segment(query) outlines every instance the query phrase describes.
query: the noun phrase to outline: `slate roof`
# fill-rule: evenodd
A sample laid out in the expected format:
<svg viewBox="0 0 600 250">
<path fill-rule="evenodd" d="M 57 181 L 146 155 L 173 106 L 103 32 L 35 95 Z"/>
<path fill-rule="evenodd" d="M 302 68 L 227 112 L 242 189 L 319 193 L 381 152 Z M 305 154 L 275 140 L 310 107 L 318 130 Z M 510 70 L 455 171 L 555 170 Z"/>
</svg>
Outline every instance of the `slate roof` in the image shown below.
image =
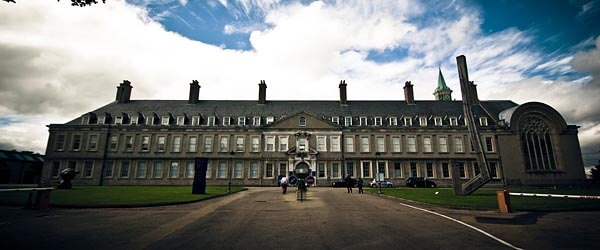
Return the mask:
<svg viewBox="0 0 600 250">
<path fill-rule="evenodd" d="M 351 116 L 356 119 L 361 116 L 373 117 L 378 116 L 385 118 L 392 116 L 398 117 L 407 116 L 454 116 L 458 117 L 463 115 L 462 101 L 415 101 L 415 104 L 408 104 L 403 100 L 385 101 L 349 101 L 346 106 L 339 105 L 339 101 L 330 100 L 326 101 L 268 101 L 263 105 L 259 105 L 256 100 L 201 100 L 195 104 L 188 104 L 188 100 L 133 100 L 126 103 L 112 102 L 91 112 L 97 115 L 108 113 L 113 117 L 119 114 L 126 113 L 131 116 L 140 113 L 146 116 L 155 113 L 160 116 L 170 114 L 174 116 L 185 114 L 189 117 L 195 115 L 223 117 L 228 116 L 236 117 L 241 116 L 251 117 L 256 116 L 273 116 L 277 118 L 288 116 L 304 111 L 318 117 Z M 505 110 L 518 105 L 510 100 L 492 100 L 490 101 L 480 101 L 480 105 L 473 105 L 473 112 L 476 117 L 485 116 L 491 116 L 493 121 L 498 121 L 499 113 Z M 79 118 L 67 123 L 69 125 L 76 125 L 81 123 Z"/>
<path fill-rule="evenodd" d="M 18 152 L 14 150 L 12 151 L 4 150 L 0 150 L 0 161 L 9 161 L 7 160 L 18 161 L 39 162 L 43 162 L 44 160 L 44 156 L 36 153 L 28 152 Z"/>
</svg>

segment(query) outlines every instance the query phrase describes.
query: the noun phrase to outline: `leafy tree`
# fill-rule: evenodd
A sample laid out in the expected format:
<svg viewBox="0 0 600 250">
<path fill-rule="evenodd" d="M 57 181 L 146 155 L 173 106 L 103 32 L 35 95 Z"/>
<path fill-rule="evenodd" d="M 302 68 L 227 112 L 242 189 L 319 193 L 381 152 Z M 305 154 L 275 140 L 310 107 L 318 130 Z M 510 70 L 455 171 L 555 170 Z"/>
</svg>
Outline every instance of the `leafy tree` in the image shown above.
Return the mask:
<svg viewBox="0 0 600 250">
<path fill-rule="evenodd" d="M 71 0 L 71 5 L 80 7 L 91 6 L 92 4 L 96 4 L 99 2 L 96 0 Z M 16 3 L 16 1 L 14 0 L 3 0 L 1 1 L 8 2 Z M 106 0 L 100 0 L 104 3 L 105 3 Z M 56 0 L 59 1 L 61 0 Z"/>
</svg>

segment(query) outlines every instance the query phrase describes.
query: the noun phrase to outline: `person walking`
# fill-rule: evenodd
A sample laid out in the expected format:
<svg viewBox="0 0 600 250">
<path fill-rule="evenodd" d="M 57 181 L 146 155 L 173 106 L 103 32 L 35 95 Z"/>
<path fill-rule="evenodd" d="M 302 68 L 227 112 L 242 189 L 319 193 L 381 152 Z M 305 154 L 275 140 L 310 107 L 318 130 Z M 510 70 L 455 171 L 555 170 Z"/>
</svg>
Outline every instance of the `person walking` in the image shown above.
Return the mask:
<svg viewBox="0 0 600 250">
<path fill-rule="evenodd" d="M 286 194 L 287 190 L 288 184 L 287 178 L 284 176 L 283 176 L 280 181 L 282 189 L 282 194 Z"/>
<path fill-rule="evenodd" d="M 347 186 L 347 191 L 348 193 L 352 193 L 352 188 L 354 184 L 352 178 L 351 179 L 350 175 L 347 175 L 346 179 L 345 177 L 345 182 Z"/>
<path fill-rule="evenodd" d="M 359 192 L 359 194 L 363 194 L 364 193 L 363 191 L 364 181 L 363 179 L 359 177 L 357 184 Z"/>
</svg>

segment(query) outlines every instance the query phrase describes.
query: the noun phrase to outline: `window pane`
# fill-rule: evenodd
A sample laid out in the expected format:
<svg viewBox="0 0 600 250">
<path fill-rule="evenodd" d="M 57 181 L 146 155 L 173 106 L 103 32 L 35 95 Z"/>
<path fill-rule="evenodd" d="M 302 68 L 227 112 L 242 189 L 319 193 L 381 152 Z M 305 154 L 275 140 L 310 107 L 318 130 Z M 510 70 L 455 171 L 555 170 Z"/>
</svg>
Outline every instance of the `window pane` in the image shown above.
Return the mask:
<svg viewBox="0 0 600 250">
<path fill-rule="evenodd" d="M 162 161 L 155 161 L 154 164 L 153 173 L 153 177 L 156 178 L 161 178 L 162 176 Z"/>
<path fill-rule="evenodd" d="M 169 171 L 169 178 L 177 178 L 178 176 L 178 162 L 171 162 L 170 168 Z"/>
<path fill-rule="evenodd" d="M 144 161 L 138 161 L 137 172 L 137 178 L 145 178 L 146 176 L 146 162 Z"/>
<path fill-rule="evenodd" d="M 195 163 L 193 162 L 188 162 L 187 164 L 186 173 L 186 177 L 189 178 L 190 178 L 194 177 L 195 167 Z"/>
</svg>

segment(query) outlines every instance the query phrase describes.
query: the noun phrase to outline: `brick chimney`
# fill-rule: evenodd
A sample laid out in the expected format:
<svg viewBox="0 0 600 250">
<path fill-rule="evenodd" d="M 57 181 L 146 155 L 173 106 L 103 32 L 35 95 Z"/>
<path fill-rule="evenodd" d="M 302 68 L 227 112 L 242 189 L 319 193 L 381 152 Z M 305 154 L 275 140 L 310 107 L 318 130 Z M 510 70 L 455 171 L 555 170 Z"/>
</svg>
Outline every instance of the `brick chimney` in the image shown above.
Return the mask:
<svg viewBox="0 0 600 250">
<path fill-rule="evenodd" d="M 414 104 L 414 97 L 413 86 L 411 83 L 411 81 L 406 81 L 405 83 L 404 90 L 405 100 L 407 104 Z"/>
<path fill-rule="evenodd" d="M 347 85 L 345 82 L 345 80 L 341 80 L 339 85 L 340 97 L 340 105 L 347 105 L 347 93 L 346 88 L 347 90 Z"/>
<path fill-rule="evenodd" d="M 188 104 L 194 104 L 198 103 L 199 97 L 200 86 L 198 81 L 197 80 L 193 80 L 191 84 L 190 82 L 190 87 Z"/>
<path fill-rule="evenodd" d="M 266 92 L 267 86 L 265 82 L 265 80 L 261 80 L 259 84 L 259 97 L 258 104 L 265 104 L 266 102 Z"/>
<path fill-rule="evenodd" d="M 469 81 L 468 88 L 468 90 L 470 94 L 471 104 L 478 104 L 480 103 L 478 97 L 477 89 L 476 86 L 477 86 L 473 81 Z"/>
<path fill-rule="evenodd" d="M 132 86 L 131 87 L 131 82 L 127 80 L 123 80 L 123 83 L 120 83 L 117 89 L 116 101 L 119 103 L 125 103 L 130 101 L 131 92 Z"/>
</svg>

